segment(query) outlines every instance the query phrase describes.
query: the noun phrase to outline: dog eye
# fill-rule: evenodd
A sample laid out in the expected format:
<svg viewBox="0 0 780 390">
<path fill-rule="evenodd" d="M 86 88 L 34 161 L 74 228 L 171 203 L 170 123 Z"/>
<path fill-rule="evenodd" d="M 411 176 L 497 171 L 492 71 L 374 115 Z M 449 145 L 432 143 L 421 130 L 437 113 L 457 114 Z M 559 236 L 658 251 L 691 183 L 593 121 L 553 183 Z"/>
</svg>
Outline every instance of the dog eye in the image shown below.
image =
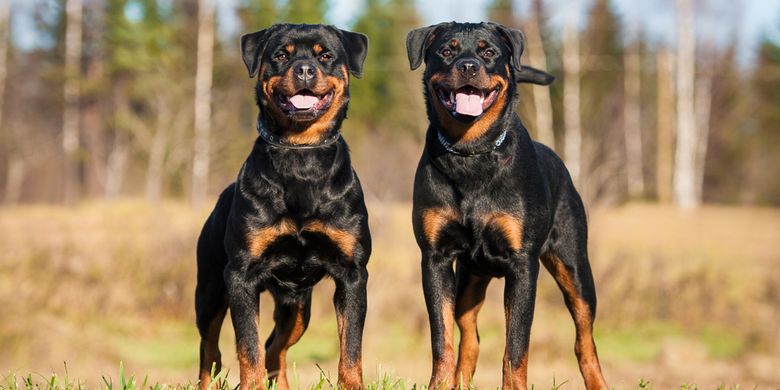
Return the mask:
<svg viewBox="0 0 780 390">
<path fill-rule="evenodd" d="M 491 49 L 488 49 L 483 52 L 483 56 L 486 58 L 491 58 L 496 56 L 496 52 L 495 51 Z"/>
<path fill-rule="evenodd" d="M 444 49 L 441 51 L 441 55 L 444 57 L 448 57 L 452 56 L 453 53 L 452 52 L 450 49 Z"/>
<path fill-rule="evenodd" d="M 327 62 L 333 59 L 333 55 L 331 53 L 327 52 L 324 52 L 319 55 L 319 60 L 325 62 Z"/>
<path fill-rule="evenodd" d="M 276 61 L 283 62 L 287 61 L 288 57 L 288 54 L 283 52 L 279 52 L 274 55 L 274 58 Z"/>
</svg>

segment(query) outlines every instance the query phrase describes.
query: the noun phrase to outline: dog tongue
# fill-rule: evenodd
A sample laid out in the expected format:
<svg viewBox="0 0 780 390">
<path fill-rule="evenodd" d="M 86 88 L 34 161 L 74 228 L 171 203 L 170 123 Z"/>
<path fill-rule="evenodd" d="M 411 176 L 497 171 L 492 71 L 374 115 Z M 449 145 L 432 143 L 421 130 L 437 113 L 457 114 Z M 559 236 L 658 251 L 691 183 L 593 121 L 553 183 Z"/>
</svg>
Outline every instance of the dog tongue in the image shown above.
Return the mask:
<svg viewBox="0 0 780 390">
<path fill-rule="evenodd" d="M 481 95 L 477 94 L 469 94 L 460 92 L 456 94 L 456 105 L 455 109 L 457 113 L 464 115 L 475 116 L 479 116 L 483 112 L 481 99 Z"/>
<path fill-rule="evenodd" d="M 316 96 L 308 95 L 302 95 L 298 94 L 293 96 L 288 100 L 294 105 L 296 109 L 309 109 L 315 105 L 320 100 Z"/>
</svg>

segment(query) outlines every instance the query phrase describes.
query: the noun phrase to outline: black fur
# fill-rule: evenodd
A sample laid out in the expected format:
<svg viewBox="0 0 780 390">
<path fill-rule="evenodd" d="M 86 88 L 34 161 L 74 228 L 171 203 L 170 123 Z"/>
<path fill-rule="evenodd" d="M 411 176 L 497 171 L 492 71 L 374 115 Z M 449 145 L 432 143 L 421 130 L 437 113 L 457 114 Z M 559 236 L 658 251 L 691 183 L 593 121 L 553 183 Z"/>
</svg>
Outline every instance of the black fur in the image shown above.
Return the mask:
<svg viewBox="0 0 780 390">
<path fill-rule="evenodd" d="M 195 297 L 198 328 L 201 334 L 201 370 L 210 368 L 212 361 L 204 361 L 204 355 L 213 356 L 216 341 L 208 329 L 214 321 L 221 322 L 228 306 L 236 333 L 238 356 L 247 361 L 250 371 L 241 366 L 241 387 L 257 386 L 262 387 L 262 383 L 246 383 L 265 375 L 257 324 L 259 294 L 266 290 L 274 297 L 276 325 L 265 345 L 269 348 L 280 329 L 294 325 L 295 318 L 290 314 L 302 308 L 303 329 L 308 324 L 312 287 L 324 277 L 331 277 L 337 285 L 334 301 L 339 317 L 345 318 L 342 362 L 347 366 L 360 364 L 362 330 L 366 311 L 367 264 L 371 250 L 367 213 L 359 180 L 351 165 L 347 144 L 339 135 L 337 142 L 300 148 L 291 141 L 288 148 L 272 144 L 259 137 L 235 181 L 225 189 L 204 226 L 198 242 L 198 282 Z M 267 29 L 243 36 L 241 40 L 242 55 L 250 76 L 258 76 L 256 96 L 260 110 L 259 121 L 263 129 L 278 140 L 305 130 L 328 111 L 310 113 L 301 120 L 292 113 L 285 117 L 274 111 L 275 99 L 264 95 L 262 86 L 272 77 L 294 75 L 289 69 L 302 62 L 317 67 L 320 76 L 333 78 L 345 86 L 344 96 L 336 115 L 321 135 L 321 140 L 337 132 L 346 114 L 348 98 L 347 75 L 342 70 L 345 65 L 353 75 L 360 76 L 367 49 L 367 40 L 364 35 L 319 25 L 275 25 Z M 346 253 L 336 240 L 339 236 L 323 231 L 322 226 L 345 235 L 347 244 L 354 238 L 351 253 Z M 338 379 L 347 388 L 357 388 L 362 384 L 340 370 Z M 331 61 L 322 60 L 311 50 L 315 44 L 333 55 Z M 285 62 L 273 57 L 290 45 L 296 47 Z M 296 89 L 315 88 L 311 85 L 295 82 Z M 253 245 L 262 247 L 261 253 L 253 253 Z M 259 245 L 268 237 L 267 245 Z M 279 373 L 269 372 L 271 378 Z"/>
<path fill-rule="evenodd" d="M 582 202 L 562 161 L 551 149 L 532 140 L 513 108 L 516 102 L 516 82 L 549 84 L 554 78 L 542 71 L 519 65 L 524 43 L 522 33 L 491 23 L 456 23 L 452 22 L 423 28 L 409 32 L 407 43 L 410 65 L 413 70 L 425 60 L 426 65 L 423 82 L 430 125 L 414 182 L 413 221 L 415 235 L 422 254 L 423 287 L 430 318 L 434 366 L 429 387 L 452 386 L 462 380 L 468 383 L 474 372 L 463 355 L 473 353 L 473 347 L 462 345 L 456 369 L 448 325 L 456 318 L 463 334 L 468 332 L 466 314 L 478 308 L 489 280 L 498 276 L 506 279 L 504 304 L 507 314 L 507 339 L 504 373 L 504 388 L 526 388 L 524 361 L 527 357 L 540 257 L 553 255 L 562 261 L 567 275 L 555 275 L 558 282 L 565 284 L 568 275 L 575 288 L 572 295 L 563 288 L 566 301 L 574 317 L 577 302 L 585 302 L 592 321 L 596 308 L 595 290 L 587 255 L 587 223 Z M 477 77 L 456 69 L 464 61 L 475 61 L 487 80 L 495 76 L 506 81 L 505 104 L 500 108 L 491 106 L 478 118 L 448 112 L 441 118 L 441 97 L 428 85 L 439 76 L 454 75 L 441 87 L 451 91 L 469 85 L 482 89 Z M 519 235 L 502 227 L 495 215 L 507 215 L 520 226 Z M 476 135 L 467 133 L 491 118 L 486 130 Z M 585 379 L 589 389 L 601 386 L 602 382 Z M 439 133 L 453 146 L 448 151 L 439 140 Z M 479 287 L 467 289 L 466 282 L 473 279 Z M 585 321 L 577 324 L 578 330 L 591 325 Z M 495 146 L 504 131 L 505 137 L 499 146 Z M 516 251 L 513 242 L 522 244 Z M 485 54 L 490 48 L 496 55 Z M 552 259 L 549 267 L 558 265 Z M 493 107 L 494 114 L 487 113 Z"/>
</svg>

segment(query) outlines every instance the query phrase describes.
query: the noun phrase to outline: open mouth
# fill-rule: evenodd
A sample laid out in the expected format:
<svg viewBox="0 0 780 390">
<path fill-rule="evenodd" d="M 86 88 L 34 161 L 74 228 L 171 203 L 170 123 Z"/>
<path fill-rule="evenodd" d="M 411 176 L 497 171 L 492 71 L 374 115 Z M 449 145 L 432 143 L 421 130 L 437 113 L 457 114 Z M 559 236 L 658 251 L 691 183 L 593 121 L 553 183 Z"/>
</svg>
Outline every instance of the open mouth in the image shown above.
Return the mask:
<svg viewBox="0 0 780 390">
<path fill-rule="evenodd" d="M 328 108 L 331 103 L 333 95 L 333 91 L 320 95 L 316 94 L 307 88 L 296 92 L 291 96 L 287 96 L 278 92 L 276 94 L 276 98 L 279 105 L 288 115 L 305 116 L 314 115 Z"/>
<path fill-rule="evenodd" d="M 435 89 L 440 100 L 444 107 L 448 109 L 453 115 L 458 114 L 472 119 L 481 115 L 494 103 L 501 87 L 499 86 L 487 90 L 483 90 L 470 85 L 466 85 L 451 91 L 441 87 L 436 87 Z"/>
</svg>

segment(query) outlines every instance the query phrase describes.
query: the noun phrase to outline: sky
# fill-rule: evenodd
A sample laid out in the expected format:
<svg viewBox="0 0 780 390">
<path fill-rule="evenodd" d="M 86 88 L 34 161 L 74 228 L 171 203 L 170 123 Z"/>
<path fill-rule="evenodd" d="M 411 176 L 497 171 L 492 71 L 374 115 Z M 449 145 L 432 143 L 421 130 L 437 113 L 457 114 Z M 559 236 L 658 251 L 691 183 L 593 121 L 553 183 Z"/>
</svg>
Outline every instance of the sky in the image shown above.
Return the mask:
<svg viewBox="0 0 780 390">
<path fill-rule="evenodd" d="M 695 0 L 697 7 L 697 39 L 710 41 L 715 45 L 722 45 L 728 42 L 735 29 L 738 37 L 740 62 L 744 64 L 750 63 L 755 55 L 758 42 L 762 35 L 767 35 L 780 43 L 780 0 Z M 611 4 L 627 26 L 640 26 L 651 40 L 673 43 L 675 32 L 675 0 L 612 0 Z M 448 21 L 481 21 L 486 19 L 486 9 L 493 0 L 414 0 L 425 23 L 432 24 Z M 14 6 L 19 8 L 12 25 L 16 43 L 24 49 L 41 45 L 33 31 L 33 23 L 28 12 L 35 2 L 45 2 L 51 0 L 0 0 L 5 1 L 15 1 Z M 585 13 L 590 4 L 591 0 L 545 0 L 552 29 L 560 28 L 567 15 L 575 12 L 582 25 L 585 21 Z M 366 0 L 329 0 L 330 5 L 325 17 L 332 23 L 342 28 L 349 28 L 362 10 Z M 241 28 L 231 10 L 238 0 L 216 0 L 219 8 L 220 32 L 223 36 L 234 36 Z M 527 11 L 530 0 L 514 0 L 521 15 Z"/>
</svg>

